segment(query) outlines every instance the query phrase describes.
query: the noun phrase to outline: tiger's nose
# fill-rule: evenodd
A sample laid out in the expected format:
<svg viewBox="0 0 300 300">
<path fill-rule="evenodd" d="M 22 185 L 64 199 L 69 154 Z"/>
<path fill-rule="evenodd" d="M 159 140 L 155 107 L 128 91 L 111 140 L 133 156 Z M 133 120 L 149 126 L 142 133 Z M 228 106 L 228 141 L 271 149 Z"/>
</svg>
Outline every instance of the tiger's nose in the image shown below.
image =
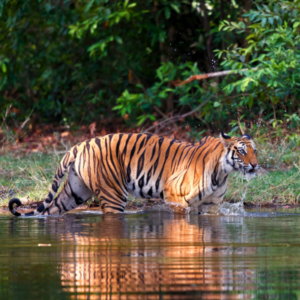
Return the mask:
<svg viewBox="0 0 300 300">
<path fill-rule="evenodd" d="M 257 163 L 251 163 L 249 164 L 253 167 L 251 168 L 255 168 L 257 165 Z"/>
</svg>

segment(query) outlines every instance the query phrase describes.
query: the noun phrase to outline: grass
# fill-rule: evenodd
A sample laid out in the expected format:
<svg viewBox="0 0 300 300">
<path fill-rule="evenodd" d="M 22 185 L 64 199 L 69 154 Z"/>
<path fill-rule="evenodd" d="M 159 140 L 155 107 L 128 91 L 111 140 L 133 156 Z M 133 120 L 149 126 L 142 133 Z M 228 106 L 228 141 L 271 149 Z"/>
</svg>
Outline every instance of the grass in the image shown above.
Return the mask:
<svg viewBox="0 0 300 300">
<path fill-rule="evenodd" d="M 228 201 L 240 201 L 242 197 L 244 202 L 256 205 L 263 205 L 267 203 L 284 204 L 298 204 L 300 195 L 300 184 L 299 153 L 298 146 L 283 140 L 274 144 L 269 144 L 263 141 L 257 142 L 258 146 L 259 154 L 258 158 L 261 165 L 268 169 L 268 174 L 254 178 L 249 183 L 237 173 L 232 174 L 229 183 L 229 187 L 225 199 Z M 28 155 L 5 152 L 0 158 L 0 206 L 7 206 L 9 200 L 13 197 L 19 197 L 23 203 L 34 201 L 39 201 L 44 200 L 52 181 L 53 177 L 63 155 L 51 154 L 33 153 Z M 130 198 L 128 204 L 134 207 L 141 207 L 146 201 L 139 199 Z"/>
<path fill-rule="evenodd" d="M 46 196 L 56 170 L 63 155 L 55 155 L 53 154 L 49 155 L 37 153 L 26 155 L 19 155 L 17 156 L 7 153 L 0 157 L 0 206 L 6 206 L 11 197 L 16 197 L 20 198 L 22 202 L 33 201 L 42 201 Z"/>
<path fill-rule="evenodd" d="M 293 167 L 289 170 L 285 171 L 278 170 L 274 171 L 270 171 L 265 175 L 259 176 L 252 179 L 248 182 L 239 175 L 241 174 L 233 174 L 230 179 L 229 187 L 225 197 L 226 201 L 240 201 L 241 199 L 248 204 L 252 205 L 279 204 L 299 204 L 300 188 L 300 171 L 297 167 Z"/>
</svg>

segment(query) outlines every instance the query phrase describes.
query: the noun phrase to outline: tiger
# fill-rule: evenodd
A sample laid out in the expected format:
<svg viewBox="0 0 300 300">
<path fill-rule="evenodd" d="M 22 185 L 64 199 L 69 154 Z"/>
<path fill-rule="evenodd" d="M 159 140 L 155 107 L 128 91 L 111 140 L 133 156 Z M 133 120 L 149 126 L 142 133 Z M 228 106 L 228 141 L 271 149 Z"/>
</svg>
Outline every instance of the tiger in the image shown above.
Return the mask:
<svg viewBox="0 0 300 300">
<path fill-rule="evenodd" d="M 10 200 L 9 209 L 14 216 L 61 215 L 83 204 L 95 195 L 98 199 L 103 213 L 124 213 L 129 194 L 146 199 L 162 199 L 166 204 L 174 203 L 189 209 L 193 208 L 201 213 L 202 204 L 218 204 L 222 202 L 227 190 L 229 175 L 233 172 L 239 172 L 250 177 L 255 176 L 260 167 L 257 158 L 257 149 L 254 142 L 247 133 L 239 137 L 232 137 L 222 132 L 218 138 L 208 136 L 195 143 L 189 143 L 148 133 L 118 133 L 90 139 L 80 143 L 71 148 L 63 157 L 57 170 L 47 197 L 35 210 L 27 213 L 20 213 L 15 210 L 22 204 L 20 200 L 16 198 Z M 66 172 L 68 173 L 63 189 L 55 196 Z"/>
</svg>

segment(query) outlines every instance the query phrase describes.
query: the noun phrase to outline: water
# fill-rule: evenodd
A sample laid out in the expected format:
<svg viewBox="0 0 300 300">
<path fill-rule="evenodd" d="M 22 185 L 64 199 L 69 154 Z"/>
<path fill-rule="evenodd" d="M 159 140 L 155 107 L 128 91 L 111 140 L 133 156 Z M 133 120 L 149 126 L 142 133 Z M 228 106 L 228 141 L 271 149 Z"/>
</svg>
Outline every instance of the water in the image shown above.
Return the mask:
<svg viewBox="0 0 300 300">
<path fill-rule="evenodd" d="M 202 206 L 202 209 L 201 214 L 204 215 L 222 215 L 226 216 L 235 215 L 241 216 L 246 214 L 243 203 L 241 200 L 240 202 L 236 203 L 232 203 L 224 202 L 222 203 L 217 205 L 213 204 L 207 204 Z M 183 214 L 198 214 L 198 210 L 187 208 L 179 204 L 175 203 L 167 203 L 169 204 L 161 203 L 163 204 L 158 204 L 153 206 L 148 209 L 149 212 L 157 211 L 166 212 L 172 212 Z"/>
<path fill-rule="evenodd" d="M 106 215 L 86 213 L 69 214 L 62 217 L 32 218 L 15 218 L 8 215 L 0 215 L 0 299 L 51 299 L 55 300 L 64 299 L 300 299 L 300 211 L 294 210 L 262 211 L 247 211 L 243 216 L 202 215 L 190 214 L 175 214 L 161 211 L 119 215 Z"/>
</svg>

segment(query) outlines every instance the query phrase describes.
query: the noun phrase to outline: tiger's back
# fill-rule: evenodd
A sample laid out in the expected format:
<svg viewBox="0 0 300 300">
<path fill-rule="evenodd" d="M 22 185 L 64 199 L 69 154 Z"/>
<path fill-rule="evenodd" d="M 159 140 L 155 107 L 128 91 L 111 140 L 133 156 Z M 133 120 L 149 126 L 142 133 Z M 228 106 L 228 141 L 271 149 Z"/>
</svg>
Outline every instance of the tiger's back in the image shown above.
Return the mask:
<svg viewBox="0 0 300 300">
<path fill-rule="evenodd" d="M 84 175 L 80 174 L 82 178 L 85 178 L 85 182 L 96 194 L 100 193 L 103 188 L 103 183 L 108 188 L 116 189 L 117 193 L 121 194 L 125 191 L 136 196 L 144 198 L 159 198 L 163 199 L 163 187 L 168 178 L 180 167 L 186 168 L 190 155 L 195 147 L 193 144 L 183 142 L 150 134 L 114 134 L 93 139 L 79 145 L 77 151 L 79 158 L 75 164 L 75 169 L 82 172 L 84 168 Z M 83 164 L 87 157 L 92 160 L 87 164 Z"/>
</svg>

